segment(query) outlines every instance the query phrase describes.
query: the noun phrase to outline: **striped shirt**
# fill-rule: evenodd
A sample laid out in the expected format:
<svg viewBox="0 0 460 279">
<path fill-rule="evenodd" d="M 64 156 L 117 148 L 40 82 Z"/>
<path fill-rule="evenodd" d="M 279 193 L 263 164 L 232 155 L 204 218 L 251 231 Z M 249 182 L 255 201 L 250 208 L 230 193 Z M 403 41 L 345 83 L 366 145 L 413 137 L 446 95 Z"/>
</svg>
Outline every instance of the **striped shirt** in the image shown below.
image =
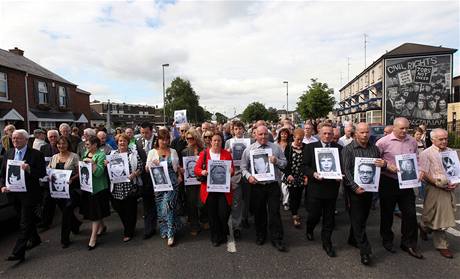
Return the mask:
<svg viewBox="0 0 460 279">
<path fill-rule="evenodd" d="M 355 157 L 376 158 L 380 158 L 380 154 L 379 150 L 376 145 L 375 145 L 370 142 L 368 144 L 365 148 L 361 146 L 354 140 L 342 149 L 343 168 L 345 176 L 345 186 L 350 188 L 352 191 L 356 191 L 360 187 L 354 181 L 354 177 Z"/>
</svg>

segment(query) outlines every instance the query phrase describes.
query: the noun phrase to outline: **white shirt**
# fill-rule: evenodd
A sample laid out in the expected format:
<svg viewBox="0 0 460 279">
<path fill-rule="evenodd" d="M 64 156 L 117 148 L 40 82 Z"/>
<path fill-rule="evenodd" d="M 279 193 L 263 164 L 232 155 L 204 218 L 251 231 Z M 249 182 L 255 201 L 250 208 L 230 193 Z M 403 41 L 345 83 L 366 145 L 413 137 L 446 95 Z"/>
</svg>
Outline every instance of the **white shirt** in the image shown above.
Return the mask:
<svg viewBox="0 0 460 279">
<path fill-rule="evenodd" d="M 345 146 L 349 144 L 353 141 L 353 138 L 352 137 L 348 138 L 347 139 L 346 135 L 343 136 L 339 139 L 338 144 L 343 145 L 341 146 Z"/>
<path fill-rule="evenodd" d="M 310 138 L 304 137 L 303 139 L 303 143 L 307 144 L 316 142 L 319 140 L 316 137 L 312 136 L 308 137 Z"/>
<path fill-rule="evenodd" d="M 211 160 L 220 160 L 220 153 L 213 153 L 210 149 L 210 154 Z"/>
</svg>

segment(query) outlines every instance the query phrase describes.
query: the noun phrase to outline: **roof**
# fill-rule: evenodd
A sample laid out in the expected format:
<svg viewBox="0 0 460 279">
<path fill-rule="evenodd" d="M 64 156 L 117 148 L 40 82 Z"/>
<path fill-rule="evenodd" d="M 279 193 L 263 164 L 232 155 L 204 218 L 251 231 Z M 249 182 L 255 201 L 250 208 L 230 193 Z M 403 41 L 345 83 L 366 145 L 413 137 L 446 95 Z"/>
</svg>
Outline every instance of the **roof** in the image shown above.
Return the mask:
<svg viewBox="0 0 460 279">
<path fill-rule="evenodd" d="M 90 120 L 106 120 L 106 117 L 103 116 L 97 112 L 91 109 Z"/>
<path fill-rule="evenodd" d="M 91 93 L 87 91 L 83 90 L 79 88 L 77 88 L 76 91 L 78 93 L 89 95 L 91 95 Z"/>
<path fill-rule="evenodd" d="M 37 76 L 64 83 L 72 85 L 76 85 L 52 72 L 29 59 L 21 55 L 16 54 L 2 49 L 0 49 L 0 65 L 13 69 L 21 71 Z"/>
<path fill-rule="evenodd" d="M 412 43 L 405 43 L 403 44 L 388 52 L 387 52 L 375 61 L 340 89 L 339 91 L 341 91 L 348 86 L 361 77 L 365 73 L 367 72 L 384 59 L 399 57 L 406 57 L 422 55 L 430 55 L 451 54 L 455 53 L 458 49 L 447 48 L 439 46 L 439 47 L 432 46 Z"/>
<path fill-rule="evenodd" d="M 75 121 L 75 117 L 73 113 L 71 112 L 66 112 L 46 111 L 41 111 L 33 109 L 30 109 L 30 111 L 28 115 L 30 121 L 53 121 L 60 122 L 73 122 Z"/>
</svg>

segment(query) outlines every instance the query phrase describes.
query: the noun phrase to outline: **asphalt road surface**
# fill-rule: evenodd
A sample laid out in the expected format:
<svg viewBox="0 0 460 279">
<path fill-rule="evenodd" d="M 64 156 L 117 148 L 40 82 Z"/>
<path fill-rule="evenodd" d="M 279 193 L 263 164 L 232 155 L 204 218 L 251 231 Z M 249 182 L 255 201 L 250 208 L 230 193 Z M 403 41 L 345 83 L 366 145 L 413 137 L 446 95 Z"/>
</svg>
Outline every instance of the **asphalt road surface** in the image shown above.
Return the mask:
<svg viewBox="0 0 460 279">
<path fill-rule="evenodd" d="M 0 261 L 0 278 L 175 278 L 349 278 L 460 278 L 460 225 L 449 231 L 448 237 L 455 259 L 445 259 L 433 248 L 432 241 L 419 241 L 420 250 L 425 256 L 425 260 L 419 260 L 398 249 L 396 254 L 390 254 L 381 245 L 379 234 L 379 209 L 372 211 L 368 224 L 368 236 L 373 247 L 372 266 L 363 266 L 360 262 L 359 250 L 348 245 L 347 240 L 349 227 L 348 216 L 343 208 L 343 199 L 338 199 L 339 213 L 336 217 L 336 228 L 333 234 L 333 239 L 337 252 L 337 258 L 329 258 L 321 248 L 320 237 L 320 226 L 315 229 L 315 242 L 310 242 L 305 239 L 305 210 L 301 208 L 302 222 L 302 229 L 295 229 L 292 225 L 289 212 L 282 211 L 285 239 L 290 251 L 285 254 L 274 249 L 269 242 L 262 246 L 255 245 L 255 235 L 253 221 L 249 230 L 243 230 L 242 239 L 236 243 L 237 253 L 229 253 L 226 246 L 212 247 L 209 237 L 209 231 L 204 231 L 194 238 L 189 233 L 189 229 L 186 225 L 176 238 L 178 243 L 174 248 L 167 247 L 166 242 L 157 235 L 148 240 L 143 240 L 143 223 L 139 214 L 136 238 L 127 243 L 122 243 L 122 227 L 118 216 L 115 212 L 107 219 L 108 233 L 99 239 L 99 245 L 94 251 L 88 251 L 87 247 L 90 231 L 89 223 L 85 223 L 80 234 L 72 237 L 73 243 L 68 249 L 62 249 L 59 240 L 60 226 L 58 220 L 60 216 L 56 216 L 55 223 L 51 229 L 41 234 L 43 244 L 26 253 L 26 261 L 20 264 Z M 16 237 L 16 231 L 8 221 L 1 224 L 0 258 L 6 258 L 10 253 Z M 395 247 L 399 247 L 400 230 L 400 219 L 395 217 L 394 225 L 395 239 Z M 421 203 L 416 210 L 421 212 Z M 457 212 L 457 220 L 460 220 L 460 213 Z"/>
</svg>

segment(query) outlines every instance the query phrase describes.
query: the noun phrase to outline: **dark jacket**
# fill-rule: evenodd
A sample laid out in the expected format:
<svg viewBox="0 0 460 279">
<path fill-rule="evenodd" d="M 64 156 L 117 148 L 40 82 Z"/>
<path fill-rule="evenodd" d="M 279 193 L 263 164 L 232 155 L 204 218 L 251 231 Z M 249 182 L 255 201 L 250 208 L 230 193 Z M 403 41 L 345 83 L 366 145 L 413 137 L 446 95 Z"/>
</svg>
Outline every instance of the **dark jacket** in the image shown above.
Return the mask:
<svg viewBox="0 0 460 279">
<path fill-rule="evenodd" d="M 284 151 L 285 156 L 287 161 L 287 165 L 285 169 L 283 171 L 286 177 L 292 174 L 292 142 L 290 142 L 286 147 Z M 304 151 L 307 144 L 303 143 L 302 144 L 302 150 Z"/>
<path fill-rule="evenodd" d="M 304 146 L 303 155 L 303 162 L 302 166 L 303 168 L 304 174 L 308 176 L 308 183 L 307 187 L 308 195 L 313 198 L 330 199 L 335 199 L 337 198 L 340 182 L 332 179 L 326 179 L 318 180 L 312 175 L 317 172 L 315 160 L 315 155 L 314 148 L 323 148 L 321 141 L 311 143 Z M 341 153 L 342 146 L 336 143 L 331 143 L 331 147 L 339 149 L 339 157 Z"/>
<path fill-rule="evenodd" d="M 46 175 L 46 166 L 43 154 L 41 152 L 28 147 L 25 154 L 24 153 L 23 161 L 30 166 L 30 173 L 25 171 L 25 180 L 27 192 L 21 192 L 9 193 L 9 195 L 13 195 L 19 198 L 22 202 L 31 203 L 38 201 L 41 197 L 41 191 L 39 179 Z M 7 152 L 3 159 L 2 167 L 0 173 L 1 186 L 5 186 L 7 171 L 6 173 L 7 163 L 7 159 L 13 160 L 15 155 L 15 149 L 11 147 Z"/>
</svg>

